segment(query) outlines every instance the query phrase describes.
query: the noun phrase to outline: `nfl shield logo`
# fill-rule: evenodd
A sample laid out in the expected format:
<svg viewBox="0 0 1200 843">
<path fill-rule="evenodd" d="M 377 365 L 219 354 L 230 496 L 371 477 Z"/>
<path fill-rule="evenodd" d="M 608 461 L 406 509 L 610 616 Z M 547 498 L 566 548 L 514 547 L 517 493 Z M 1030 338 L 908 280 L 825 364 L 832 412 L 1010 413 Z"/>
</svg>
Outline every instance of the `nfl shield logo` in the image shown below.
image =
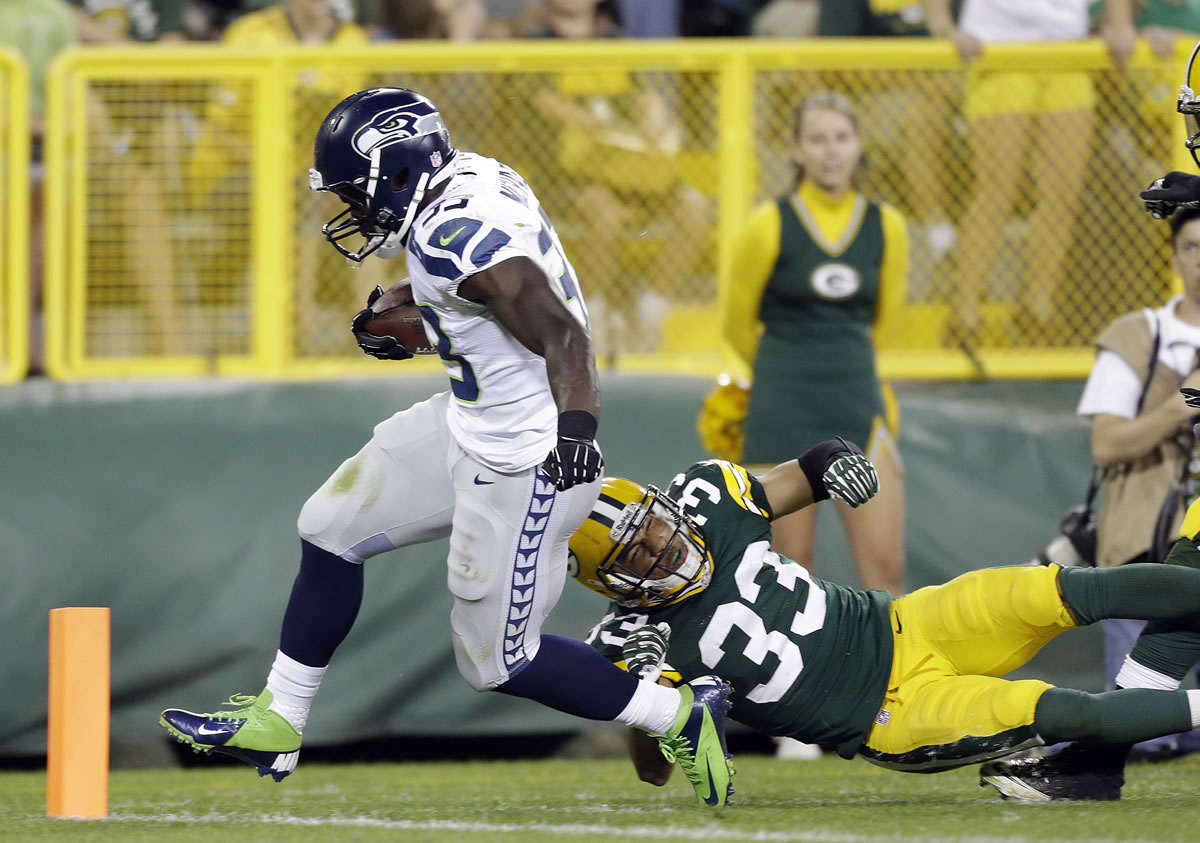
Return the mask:
<svg viewBox="0 0 1200 843">
<path fill-rule="evenodd" d="M 876 725 L 885 726 L 890 722 L 891 712 L 883 708 L 878 714 L 875 720 Z"/>
</svg>

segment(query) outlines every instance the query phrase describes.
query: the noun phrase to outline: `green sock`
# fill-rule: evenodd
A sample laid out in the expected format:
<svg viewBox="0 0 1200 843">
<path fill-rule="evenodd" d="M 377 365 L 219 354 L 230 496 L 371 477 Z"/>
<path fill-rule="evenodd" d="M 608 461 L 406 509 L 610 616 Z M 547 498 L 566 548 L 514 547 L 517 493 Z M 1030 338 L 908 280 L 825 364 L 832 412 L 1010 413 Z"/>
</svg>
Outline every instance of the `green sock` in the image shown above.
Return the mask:
<svg viewBox="0 0 1200 843">
<path fill-rule="evenodd" d="M 1139 636 L 1129 657 L 1138 664 L 1179 681 L 1200 658 L 1200 634 L 1171 621 L 1150 621 Z M 1182 537 L 1171 549 L 1164 561 L 1164 565 L 1195 569 L 1200 569 L 1200 552 L 1193 541 Z"/>
<path fill-rule="evenodd" d="M 1053 688 L 1042 694 L 1035 711 L 1034 728 L 1046 743 L 1074 740 L 1090 740 L 1105 743 L 1132 743 L 1192 729 L 1191 714 L 1186 692 L 1139 689 L 1124 689 L 1094 694 L 1072 689 Z"/>
<path fill-rule="evenodd" d="M 1103 569 L 1091 568 L 1064 568 L 1059 573 L 1059 586 L 1064 599 L 1078 620 L 1085 625 L 1107 618 L 1126 618 L 1153 621 L 1170 621 L 1178 631 L 1185 630 L 1200 633 L 1200 569 L 1171 564 L 1143 563 Z"/>
</svg>

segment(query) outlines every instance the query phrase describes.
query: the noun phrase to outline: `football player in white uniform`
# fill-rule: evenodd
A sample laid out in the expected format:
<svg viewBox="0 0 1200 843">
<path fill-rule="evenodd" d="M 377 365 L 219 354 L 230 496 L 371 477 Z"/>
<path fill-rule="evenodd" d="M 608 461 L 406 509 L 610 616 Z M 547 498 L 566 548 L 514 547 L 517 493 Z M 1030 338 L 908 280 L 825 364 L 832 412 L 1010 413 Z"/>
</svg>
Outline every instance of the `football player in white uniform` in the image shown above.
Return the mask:
<svg viewBox="0 0 1200 843">
<path fill-rule="evenodd" d="M 168 708 L 159 721 L 176 737 L 199 751 L 216 750 L 239 758 L 280 780 L 294 769 L 309 708 L 334 651 L 349 631 L 360 608 L 365 560 L 391 550 L 449 536 L 448 581 L 453 597 L 451 624 L 458 669 L 473 688 L 527 697 L 583 718 L 618 721 L 660 735 L 693 783 L 702 804 L 724 806 L 731 788 L 723 730 L 730 687 L 712 676 L 675 689 L 635 679 L 577 640 L 539 633 L 566 580 L 568 539 L 589 513 L 599 493 L 602 459 L 596 440 L 600 398 L 583 296 L 553 227 L 530 188 L 517 173 L 497 161 L 455 149 L 434 103 L 412 90 L 377 87 L 352 95 L 332 110 L 317 132 L 311 187 L 336 194 L 348 207 L 322 228 L 328 240 L 351 261 L 404 254 L 415 300 L 450 379 L 450 388 L 379 423 L 370 442 L 340 467 L 303 507 L 298 523 L 303 553 L 282 626 L 280 647 L 261 694 L 231 697 L 229 710 L 203 714 Z M 357 317 L 353 327 L 367 352 L 393 359 L 411 356 L 403 347 L 371 337 Z M 343 244 L 356 234 L 364 239 L 355 252 Z"/>
</svg>

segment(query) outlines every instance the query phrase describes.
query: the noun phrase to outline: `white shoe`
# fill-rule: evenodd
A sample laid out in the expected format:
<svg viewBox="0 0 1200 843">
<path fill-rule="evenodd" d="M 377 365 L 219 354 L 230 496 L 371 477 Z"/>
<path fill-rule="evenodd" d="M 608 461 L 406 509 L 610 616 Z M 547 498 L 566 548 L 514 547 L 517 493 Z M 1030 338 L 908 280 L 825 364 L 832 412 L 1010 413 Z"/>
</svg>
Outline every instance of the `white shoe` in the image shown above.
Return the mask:
<svg viewBox="0 0 1200 843">
<path fill-rule="evenodd" d="M 804 743 L 793 738 L 781 737 L 775 737 L 776 749 L 775 758 L 782 760 L 811 761 L 820 759 L 823 755 L 820 745 Z"/>
</svg>

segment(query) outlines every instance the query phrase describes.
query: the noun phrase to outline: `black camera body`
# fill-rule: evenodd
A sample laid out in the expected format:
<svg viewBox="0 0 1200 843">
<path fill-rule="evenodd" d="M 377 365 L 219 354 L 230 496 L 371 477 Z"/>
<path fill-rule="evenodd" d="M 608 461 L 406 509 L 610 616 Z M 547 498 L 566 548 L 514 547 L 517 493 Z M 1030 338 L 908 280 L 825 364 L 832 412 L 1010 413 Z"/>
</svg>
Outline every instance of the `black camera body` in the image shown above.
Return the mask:
<svg viewBox="0 0 1200 843">
<path fill-rule="evenodd" d="M 1045 565 L 1053 563 L 1063 567 L 1092 566 L 1096 565 L 1097 527 L 1097 516 L 1087 504 L 1078 504 L 1069 509 L 1060 522 L 1060 535 L 1056 536 L 1035 558 L 1036 564 Z"/>
</svg>

